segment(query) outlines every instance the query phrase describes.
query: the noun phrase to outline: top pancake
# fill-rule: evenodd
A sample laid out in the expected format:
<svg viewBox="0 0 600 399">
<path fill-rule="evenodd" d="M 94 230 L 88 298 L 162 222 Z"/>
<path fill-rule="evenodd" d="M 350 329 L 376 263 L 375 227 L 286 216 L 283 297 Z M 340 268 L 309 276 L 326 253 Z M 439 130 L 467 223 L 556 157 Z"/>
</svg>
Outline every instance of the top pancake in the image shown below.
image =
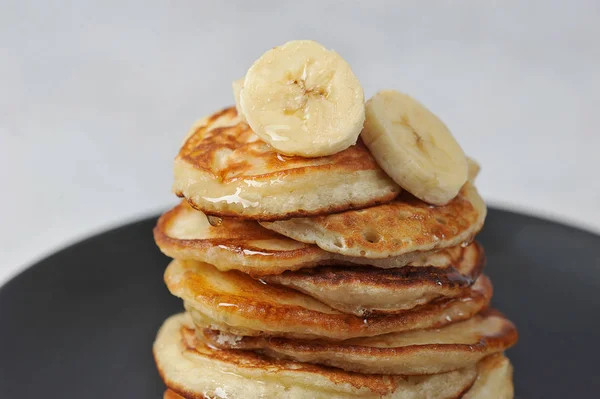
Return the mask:
<svg viewBox="0 0 600 399">
<path fill-rule="evenodd" d="M 349 256 L 372 258 L 387 258 L 417 251 L 428 251 L 462 244 L 467 245 L 482 227 L 487 213 L 487 208 L 473 185 L 467 182 L 456 197 L 445 206 L 430 205 L 405 192 L 392 202 L 359 210 L 352 210 L 336 214 L 306 218 L 296 218 L 288 220 L 260 223 L 265 227 L 298 241 L 316 244 L 324 250 Z"/>
<path fill-rule="evenodd" d="M 288 157 L 280 155 L 270 146 L 258 138 L 246 123 L 241 121 L 234 108 L 227 108 L 201 121 L 192 129 L 175 160 L 173 190 L 178 195 L 186 198 L 191 205 L 207 214 L 263 220 L 278 220 L 293 217 L 318 215 L 365 207 L 391 200 L 400 192 L 400 187 L 382 171 L 362 142 L 334 155 L 316 158 Z"/>
</svg>

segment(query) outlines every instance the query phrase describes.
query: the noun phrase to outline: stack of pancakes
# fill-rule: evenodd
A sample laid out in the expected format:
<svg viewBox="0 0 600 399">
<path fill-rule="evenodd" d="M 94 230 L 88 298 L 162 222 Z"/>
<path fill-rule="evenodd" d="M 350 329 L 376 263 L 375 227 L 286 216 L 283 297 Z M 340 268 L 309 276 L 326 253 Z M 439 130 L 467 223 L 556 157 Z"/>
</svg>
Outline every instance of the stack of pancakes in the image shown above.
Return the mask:
<svg viewBox="0 0 600 399">
<path fill-rule="evenodd" d="M 200 121 L 187 136 L 175 163 L 175 192 L 185 200 L 160 218 L 153 234 L 160 249 L 174 259 L 165 272 L 165 281 L 171 293 L 183 299 L 186 312 L 169 318 L 158 333 L 153 352 L 160 373 L 167 387 L 166 398 L 513 398 L 512 367 L 502 352 L 517 341 L 515 325 L 489 306 L 492 293 L 491 281 L 482 273 L 485 261 L 484 248 L 473 239 L 483 226 L 487 208 L 473 185 L 476 165 L 471 163 L 470 178 L 457 197 L 445 206 L 431 206 L 404 191 L 382 171 L 361 141 L 338 154 L 317 158 L 285 157 L 257 137 L 232 107 L 228 108 Z"/>
</svg>

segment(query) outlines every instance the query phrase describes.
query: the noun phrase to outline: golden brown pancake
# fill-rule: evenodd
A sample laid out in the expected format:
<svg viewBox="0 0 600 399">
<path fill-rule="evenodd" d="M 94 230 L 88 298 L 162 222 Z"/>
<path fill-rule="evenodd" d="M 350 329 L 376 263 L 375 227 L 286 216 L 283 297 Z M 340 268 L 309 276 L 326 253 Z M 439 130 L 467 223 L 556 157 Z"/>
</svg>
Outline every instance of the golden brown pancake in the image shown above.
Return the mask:
<svg viewBox="0 0 600 399">
<path fill-rule="evenodd" d="M 459 397 L 463 399 L 513 399 L 514 395 L 514 389 L 512 379 L 512 366 L 507 358 L 502 354 L 496 354 L 488 357 L 479 362 L 477 366 L 477 370 L 478 374 L 474 384 L 465 394 Z M 199 396 L 188 396 L 187 398 L 167 389 L 164 394 L 163 399 L 195 399 Z M 201 396 L 202 399 L 207 398 Z"/>
<path fill-rule="evenodd" d="M 248 125 L 238 117 L 236 110 L 232 107 L 223 110 L 201 121 L 192 129 L 175 160 L 173 189 L 176 194 L 187 199 L 192 206 L 210 215 L 231 216 L 253 219 L 276 220 L 299 216 L 317 215 L 364 207 L 389 201 L 400 192 L 400 187 L 382 171 L 362 142 L 334 155 L 316 158 L 286 157 L 279 154 L 269 145 L 258 138 Z"/>
<path fill-rule="evenodd" d="M 337 367 L 345 370 L 369 374 L 392 374 L 415 375 L 442 373 L 467 367 L 494 353 L 502 352 L 517 342 L 517 331 L 513 324 L 497 312 L 489 311 L 475 316 L 468 320 L 447 325 L 442 328 L 395 333 L 366 338 L 359 338 L 337 343 L 270 337 L 244 337 L 207 329 L 203 330 L 203 336 L 210 344 L 223 349 L 255 350 L 270 357 L 290 359 L 296 361 Z"/>
<path fill-rule="evenodd" d="M 176 259 L 201 261 L 215 265 L 220 270 L 225 271 L 235 269 L 257 276 L 278 274 L 288 270 L 297 270 L 302 268 L 336 264 L 348 265 L 353 264 L 364 264 L 384 268 L 394 268 L 406 265 L 446 267 L 451 265 L 453 256 L 443 251 L 435 253 L 429 252 L 415 252 L 383 259 L 372 259 L 360 257 L 351 257 L 324 251 L 316 246 L 299 242 L 264 228 L 254 221 L 234 218 L 207 217 L 203 212 L 192 209 L 185 201 L 160 217 L 154 232 L 155 242 L 165 254 Z"/>
<path fill-rule="evenodd" d="M 185 398 L 209 398 L 246 399 L 256 398 L 271 399 L 347 399 L 354 398 L 381 399 L 458 398 L 472 386 L 476 378 L 476 366 L 446 373 L 426 376 L 411 376 L 364 374 L 343 371 L 339 369 L 285 360 L 271 359 L 249 351 L 212 349 L 197 338 L 192 326 L 185 315 L 177 315 L 168 319 L 161 328 L 154 344 L 154 356 L 160 374 L 168 388 Z"/>
<path fill-rule="evenodd" d="M 378 313 L 393 313 L 413 308 L 437 299 L 457 297 L 466 293 L 482 272 L 485 261 L 483 247 L 477 243 L 472 243 L 465 247 L 459 246 L 444 250 L 428 257 L 423 263 L 447 264 L 451 266 L 440 267 L 430 266 L 405 266 L 400 268 L 382 269 L 365 266 L 342 266 L 320 267 L 287 272 L 278 275 L 262 276 L 262 280 L 268 283 L 278 284 L 298 290 L 320 301 L 341 312 L 363 316 Z"/>
<path fill-rule="evenodd" d="M 336 214 L 306 218 L 300 218 L 271 222 L 260 222 L 263 226 L 298 241 L 317 245 L 324 250 L 348 256 L 359 256 L 371 258 L 385 258 L 418 251 L 429 251 L 470 242 L 483 225 L 486 214 L 486 207 L 474 186 L 467 182 L 456 197 L 445 206 L 436 206 L 430 205 L 404 192 L 393 202 L 365 209 L 348 211 Z"/>
<path fill-rule="evenodd" d="M 185 260 L 195 260 L 209 263 L 223 271 L 236 269 L 255 276 L 279 274 L 287 270 L 294 270 L 321 265 L 354 264 L 366 264 L 380 268 L 401 267 L 411 262 L 415 265 L 449 266 L 448 262 L 444 263 L 439 261 L 444 254 L 438 255 L 430 260 L 422 260 L 431 252 L 413 252 L 394 257 L 379 259 L 346 256 L 325 251 L 315 245 L 305 244 L 281 235 L 265 228 L 255 221 L 236 218 L 207 216 L 203 212 L 195 210 L 184 201 L 160 217 L 154 232 L 155 241 L 163 253 L 173 258 Z"/>
<path fill-rule="evenodd" d="M 465 295 L 454 298 L 438 300 L 400 313 L 362 317 L 342 313 L 309 296 L 289 288 L 264 283 L 238 271 L 221 272 L 209 264 L 192 261 L 174 261 L 166 268 L 165 281 L 171 293 L 183 299 L 186 307 L 199 327 L 210 328 L 245 336 L 266 335 L 300 338 L 321 338 L 337 340 L 371 336 L 394 332 L 436 327 L 471 317 L 488 305 L 492 292 L 492 288 L 488 278 L 482 275 Z"/>
<path fill-rule="evenodd" d="M 478 371 L 478 375 L 474 384 L 461 399 L 513 399 L 514 395 L 514 390 L 512 378 L 513 368 L 508 358 L 501 354 L 495 354 L 479 362 L 477 366 Z"/>
<path fill-rule="evenodd" d="M 512 379 L 512 367 L 509 360 L 503 354 L 496 354 L 482 360 L 477 366 L 478 374 L 475 384 L 465 394 L 460 396 L 463 399 L 513 399 L 514 395 L 514 389 Z M 186 398 L 170 390 L 166 390 L 163 399 L 194 399 L 197 397 L 191 396 Z"/>
<path fill-rule="evenodd" d="M 184 397 L 169 389 L 168 389 L 164 392 L 163 399 L 188 399 Z M 203 397 L 202 399 L 204 399 Z"/>
</svg>

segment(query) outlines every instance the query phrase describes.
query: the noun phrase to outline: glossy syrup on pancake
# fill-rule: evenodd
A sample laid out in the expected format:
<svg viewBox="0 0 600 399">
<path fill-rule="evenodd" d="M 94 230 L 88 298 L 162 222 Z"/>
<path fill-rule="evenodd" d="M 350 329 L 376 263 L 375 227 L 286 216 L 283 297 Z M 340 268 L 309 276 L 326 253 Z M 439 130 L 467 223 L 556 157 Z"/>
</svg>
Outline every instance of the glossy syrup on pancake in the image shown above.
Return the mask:
<svg viewBox="0 0 600 399">
<path fill-rule="evenodd" d="M 449 266 L 406 266 L 398 268 L 382 269 L 365 266 L 334 266 L 313 268 L 260 277 L 266 282 L 278 284 L 298 290 L 342 312 L 362 316 L 375 314 L 400 312 L 442 298 L 457 297 L 466 293 L 482 272 L 485 261 L 483 247 L 477 243 L 471 243 L 465 247 L 459 246 L 443 250 L 424 259 L 421 264 L 436 264 Z"/>
<path fill-rule="evenodd" d="M 185 398 L 224 397 L 231 399 L 261 398 L 266 399 L 352 399 L 356 398 L 377 399 L 395 399 L 458 398 L 473 385 L 477 375 L 475 366 L 442 374 L 419 376 L 364 374 L 344 371 L 339 369 L 285 360 L 272 359 L 249 351 L 213 349 L 198 338 L 186 315 L 176 315 L 165 321 L 158 334 L 153 350 L 158 370 L 167 388 Z"/>
<path fill-rule="evenodd" d="M 203 212 L 193 209 L 184 201 L 160 217 L 154 232 L 155 241 L 161 250 L 167 255 L 176 259 L 201 261 L 209 263 L 223 271 L 235 269 L 257 276 L 278 273 L 320 263 L 327 253 L 315 246 L 298 242 L 264 228 L 254 221 L 227 217 L 207 217 Z"/>
<path fill-rule="evenodd" d="M 464 296 L 439 300 L 398 313 L 365 317 L 342 313 L 309 296 L 289 288 L 268 284 L 237 271 L 221 272 L 209 264 L 190 261 L 172 261 L 165 273 L 165 281 L 171 293 L 181 298 L 198 326 L 226 331 L 239 335 L 261 335 L 284 336 L 299 338 L 320 338 L 338 340 L 371 336 L 394 332 L 436 327 L 471 317 L 489 304 L 492 288 L 488 278 L 482 275 Z"/>
<path fill-rule="evenodd" d="M 444 267 L 449 265 L 449 260 L 444 258 L 443 253 L 432 255 L 429 260 L 423 259 L 430 253 L 426 252 L 415 252 L 382 259 L 375 259 L 347 256 L 325 251 L 315 245 L 307 244 L 296 241 L 265 228 L 255 221 L 228 217 L 207 216 L 202 212 L 194 209 L 184 201 L 161 216 L 154 230 L 154 238 L 161 251 L 170 257 L 183 260 L 193 260 L 210 263 L 222 271 L 237 270 L 256 276 L 274 275 L 289 270 L 295 270 L 323 265 L 341 265 L 364 264 L 380 268 L 402 267 L 412 261 L 414 265 Z"/>
<path fill-rule="evenodd" d="M 380 168 L 362 142 L 334 155 L 315 158 L 285 157 L 274 151 L 272 147 L 258 138 L 246 123 L 239 118 L 233 106 L 223 110 L 203 120 L 193 127 L 175 160 L 174 167 L 175 180 L 173 189 L 176 194 L 186 198 L 192 206 L 208 214 L 266 220 L 277 220 L 297 216 L 317 215 L 364 207 L 388 201 L 398 195 L 400 188 Z"/>
<path fill-rule="evenodd" d="M 385 258 L 418 251 L 429 251 L 469 243 L 482 227 L 488 210 L 472 183 L 466 183 L 457 197 L 444 206 L 432 206 L 405 192 L 395 200 L 389 203 L 359 210 L 353 210 L 335 214 L 306 218 L 297 218 L 272 222 L 260 222 L 263 226 L 296 240 L 317 245 L 324 250 L 350 256 L 360 256 L 370 258 Z"/>
<path fill-rule="evenodd" d="M 228 349 L 255 350 L 271 357 L 291 359 L 296 361 L 337 367 L 349 371 L 371 374 L 390 374 L 417 375 L 442 373 L 471 366 L 490 354 L 502 352 L 516 343 L 517 332 L 513 324 L 496 311 L 485 311 L 468 320 L 447 325 L 438 329 L 422 330 L 388 334 L 374 337 L 354 339 L 337 343 L 272 337 L 242 337 L 207 329 L 202 332 L 203 338 L 216 347 Z"/>
</svg>

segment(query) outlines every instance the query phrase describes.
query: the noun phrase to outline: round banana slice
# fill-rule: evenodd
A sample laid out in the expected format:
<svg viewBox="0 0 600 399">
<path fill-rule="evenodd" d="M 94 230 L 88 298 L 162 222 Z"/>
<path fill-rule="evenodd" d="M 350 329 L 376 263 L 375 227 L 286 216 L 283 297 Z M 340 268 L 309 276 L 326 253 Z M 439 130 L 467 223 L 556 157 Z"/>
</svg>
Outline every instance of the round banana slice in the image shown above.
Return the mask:
<svg viewBox="0 0 600 399">
<path fill-rule="evenodd" d="M 305 41 L 292 41 L 268 51 L 251 66 L 246 75 L 240 97 L 240 103 L 244 116 L 255 133 L 282 154 L 314 157 L 330 155 L 341 151 L 356 143 L 363 126 L 365 116 L 363 91 L 361 85 L 349 66 L 336 52 L 328 50 L 317 42 Z"/>
<path fill-rule="evenodd" d="M 420 103 L 406 94 L 391 90 L 387 90 L 378 93 L 366 103 L 366 119 L 364 129 L 361 136 L 377 162 L 392 179 L 406 190 L 423 201 L 437 205 L 445 205 L 456 196 L 468 177 L 467 160 L 465 154 L 444 123 Z"/>
<path fill-rule="evenodd" d="M 244 115 L 241 109 L 240 102 L 240 96 L 243 86 L 244 82 L 244 78 L 242 78 L 232 82 L 232 87 L 235 101 L 235 105 L 238 116 L 241 120 L 245 122 L 246 120 Z"/>
</svg>

